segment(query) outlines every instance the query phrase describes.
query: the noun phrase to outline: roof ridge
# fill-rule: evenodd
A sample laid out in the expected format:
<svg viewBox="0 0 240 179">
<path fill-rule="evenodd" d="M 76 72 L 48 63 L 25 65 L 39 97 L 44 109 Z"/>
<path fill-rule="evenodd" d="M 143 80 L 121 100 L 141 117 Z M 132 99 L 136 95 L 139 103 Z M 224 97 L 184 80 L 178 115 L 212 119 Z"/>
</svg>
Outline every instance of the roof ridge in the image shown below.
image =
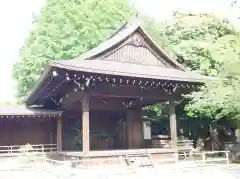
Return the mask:
<svg viewBox="0 0 240 179">
<path fill-rule="evenodd" d="M 127 27 L 128 23 L 129 22 L 125 22 L 121 27 L 116 30 L 115 31 L 114 33 L 107 38 L 107 40 L 111 39 L 113 37 L 123 30 L 123 29 Z"/>
<path fill-rule="evenodd" d="M 128 27 L 132 25 L 136 25 L 140 27 L 140 21 L 135 15 L 131 20 L 125 21 L 123 25 L 114 32 L 111 36 L 107 38 L 107 40 L 113 37 L 123 30 L 123 29 Z"/>
<path fill-rule="evenodd" d="M 127 28 L 125 28 L 127 23 L 124 24 L 126 25 L 124 25 L 114 33 L 111 37 L 104 41 L 100 43 L 100 44 L 84 53 L 78 57 L 77 57 L 74 59 L 88 60 L 101 53 L 105 51 L 115 45 L 121 42 L 126 38 L 132 34 L 139 26 L 132 25 Z M 120 34 L 122 35 L 119 35 Z"/>
</svg>

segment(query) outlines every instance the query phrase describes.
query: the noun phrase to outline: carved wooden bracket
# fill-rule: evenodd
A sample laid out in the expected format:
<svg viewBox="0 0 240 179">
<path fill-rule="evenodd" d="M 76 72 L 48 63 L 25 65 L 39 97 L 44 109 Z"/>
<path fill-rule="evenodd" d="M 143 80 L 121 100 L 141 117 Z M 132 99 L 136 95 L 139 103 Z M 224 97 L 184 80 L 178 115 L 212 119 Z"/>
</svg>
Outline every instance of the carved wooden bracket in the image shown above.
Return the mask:
<svg viewBox="0 0 240 179">
<path fill-rule="evenodd" d="M 146 45 L 144 41 L 140 35 L 136 34 L 134 34 L 130 39 L 128 43 L 127 44 L 136 46 L 137 47 L 145 47 Z"/>
</svg>

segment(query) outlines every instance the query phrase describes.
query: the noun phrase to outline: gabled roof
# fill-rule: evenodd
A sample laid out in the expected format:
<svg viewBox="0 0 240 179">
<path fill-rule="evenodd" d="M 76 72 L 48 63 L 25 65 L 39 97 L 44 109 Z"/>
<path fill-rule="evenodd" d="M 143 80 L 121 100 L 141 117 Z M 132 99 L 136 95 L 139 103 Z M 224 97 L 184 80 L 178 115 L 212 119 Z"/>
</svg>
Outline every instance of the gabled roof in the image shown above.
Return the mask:
<svg viewBox="0 0 240 179">
<path fill-rule="evenodd" d="M 143 28 L 136 23 L 127 23 L 118 30 L 108 39 L 95 48 L 72 60 L 65 60 L 49 61 L 42 76 L 30 95 L 28 96 L 26 101 L 28 105 L 32 104 L 33 99 L 39 98 L 39 94 L 46 93 L 52 90 L 44 88 L 49 82 L 49 78 L 52 78 L 53 71 L 58 69 L 72 71 L 102 75 L 110 75 L 157 80 L 166 80 L 193 83 L 203 83 L 209 78 L 188 71 L 176 61 L 169 57 L 150 37 Z"/>
<path fill-rule="evenodd" d="M 135 77 L 156 79 L 180 81 L 195 82 L 200 82 L 206 79 L 205 77 L 195 73 L 189 72 L 180 64 L 176 61 L 171 58 L 154 42 L 147 33 L 142 27 L 135 23 L 127 23 L 108 39 L 95 48 L 72 60 L 63 60 L 51 61 L 47 64 L 51 67 L 55 67 L 63 69 L 73 70 L 85 72 L 89 72 L 102 74 L 126 76 Z"/>
<path fill-rule="evenodd" d="M 165 63 L 165 67 L 170 67 L 185 71 L 184 67 L 176 61 L 169 57 L 164 51 L 147 33 L 139 24 L 135 23 L 127 23 L 118 30 L 107 40 L 96 47 L 88 51 L 79 57 L 73 60 L 94 60 L 99 59 L 106 60 L 112 60 L 107 58 L 112 54 L 121 51 L 125 48 L 128 48 L 129 54 L 125 54 L 130 56 L 135 50 L 135 54 L 139 52 L 140 53 L 144 51 L 147 54 L 140 54 L 143 55 L 149 55 L 144 58 L 151 57 L 155 57 L 154 61 L 155 60 L 161 61 Z M 114 61 L 125 63 L 139 63 L 145 65 L 157 65 L 157 61 L 155 64 L 151 64 L 149 60 L 152 59 L 145 59 L 145 63 L 141 63 L 140 59 L 133 60 L 129 59 L 128 60 L 124 59 L 120 60 L 121 59 L 111 59 Z M 131 46 L 133 49 L 135 45 L 135 49 L 130 50 Z M 117 55 L 123 55 L 124 51 L 122 53 Z"/>
</svg>

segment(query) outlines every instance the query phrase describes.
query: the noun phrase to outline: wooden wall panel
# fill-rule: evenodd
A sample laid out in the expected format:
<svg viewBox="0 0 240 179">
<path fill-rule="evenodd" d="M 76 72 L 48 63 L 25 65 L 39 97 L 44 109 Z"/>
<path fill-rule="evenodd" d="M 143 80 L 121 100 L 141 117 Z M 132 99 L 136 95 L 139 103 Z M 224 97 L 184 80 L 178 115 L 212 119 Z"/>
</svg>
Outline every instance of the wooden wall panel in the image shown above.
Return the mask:
<svg viewBox="0 0 240 179">
<path fill-rule="evenodd" d="M 0 146 L 9 145 L 23 145 L 28 143 L 33 144 L 49 144 L 51 141 L 51 120 L 45 120 L 43 121 L 39 120 L 35 120 L 28 118 L 30 119 L 17 120 L 4 120 L 4 119 L 0 121 Z"/>
<path fill-rule="evenodd" d="M 118 114 L 120 113 L 105 111 L 90 111 L 90 150 L 99 150 L 122 149 L 122 147 L 121 147 L 116 139 L 119 134 L 117 128 L 119 127 L 118 123 L 120 119 L 124 114 L 122 113 Z M 81 119 L 82 115 L 81 112 L 75 111 L 76 112 L 72 111 L 64 114 L 63 123 L 63 144 L 64 150 L 72 151 L 71 150 L 77 151 L 81 150 L 82 139 L 81 138 L 83 137 L 76 132 L 70 132 L 69 128 L 74 128 L 74 125 L 76 125 L 75 127 L 79 129 L 80 133 L 81 133 L 82 128 Z M 74 145 L 72 141 L 78 141 L 79 139 L 79 145 L 75 144 Z M 79 123 L 77 122 L 79 119 Z"/>
<path fill-rule="evenodd" d="M 117 128 L 117 126 L 119 118 L 113 114 L 109 113 L 97 112 L 99 113 L 92 113 L 92 115 L 90 115 L 90 122 L 91 136 L 90 141 L 91 139 L 91 149 L 94 150 L 114 149 L 117 147 L 116 142 Z"/>
</svg>

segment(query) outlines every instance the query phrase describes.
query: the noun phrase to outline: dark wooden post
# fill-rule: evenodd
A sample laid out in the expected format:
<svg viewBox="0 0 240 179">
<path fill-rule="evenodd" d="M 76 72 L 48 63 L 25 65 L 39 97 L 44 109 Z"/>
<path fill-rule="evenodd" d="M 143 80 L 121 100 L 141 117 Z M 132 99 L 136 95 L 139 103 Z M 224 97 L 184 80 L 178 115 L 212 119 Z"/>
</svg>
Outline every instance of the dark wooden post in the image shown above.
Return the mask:
<svg viewBox="0 0 240 179">
<path fill-rule="evenodd" d="M 126 119 L 127 137 L 128 147 L 129 149 L 133 149 L 140 148 L 144 146 L 143 126 L 143 123 L 141 117 L 141 108 L 136 108 L 132 109 L 128 109 L 126 115 Z"/>
<path fill-rule="evenodd" d="M 62 118 L 58 118 L 57 121 L 57 149 L 59 152 L 62 151 Z"/>
<path fill-rule="evenodd" d="M 85 93 L 84 98 L 83 96 L 82 107 L 82 150 L 84 154 L 88 153 L 90 149 L 90 145 L 89 128 L 89 110 L 90 98 L 88 93 Z"/>
<path fill-rule="evenodd" d="M 50 144 L 53 144 L 53 137 L 54 139 L 53 132 L 53 120 L 54 119 L 50 118 L 50 124 L 49 128 L 50 140 Z"/>
<path fill-rule="evenodd" d="M 177 146 L 177 125 L 176 116 L 174 102 L 175 101 L 171 100 L 169 102 L 169 114 L 170 126 L 171 138 L 172 148 L 176 148 Z"/>
</svg>

